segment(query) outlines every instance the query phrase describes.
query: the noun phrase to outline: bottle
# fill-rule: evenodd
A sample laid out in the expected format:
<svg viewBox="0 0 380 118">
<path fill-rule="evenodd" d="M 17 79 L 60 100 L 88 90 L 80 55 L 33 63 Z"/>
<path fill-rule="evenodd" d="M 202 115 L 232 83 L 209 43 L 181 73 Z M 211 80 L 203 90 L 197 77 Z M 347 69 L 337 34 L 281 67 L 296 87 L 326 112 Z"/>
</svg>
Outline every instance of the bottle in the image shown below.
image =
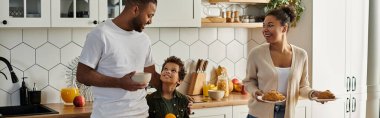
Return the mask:
<svg viewBox="0 0 380 118">
<path fill-rule="evenodd" d="M 24 79 L 28 78 L 26 77 L 21 78 L 23 79 L 21 88 L 20 89 L 20 105 L 28 105 L 29 103 L 28 89 L 25 83 Z"/>
</svg>

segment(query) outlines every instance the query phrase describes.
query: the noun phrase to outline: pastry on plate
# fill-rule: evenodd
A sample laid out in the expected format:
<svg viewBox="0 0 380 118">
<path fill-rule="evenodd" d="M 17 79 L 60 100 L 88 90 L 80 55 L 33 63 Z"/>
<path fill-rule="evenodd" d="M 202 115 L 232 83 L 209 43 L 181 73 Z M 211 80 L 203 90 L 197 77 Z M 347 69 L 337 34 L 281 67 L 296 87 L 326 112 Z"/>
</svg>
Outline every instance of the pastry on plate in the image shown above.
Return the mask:
<svg viewBox="0 0 380 118">
<path fill-rule="evenodd" d="M 319 92 L 321 93 L 316 96 L 318 100 L 319 99 L 335 99 L 335 95 L 328 90 L 322 92 Z"/>
<path fill-rule="evenodd" d="M 285 98 L 286 97 L 279 92 L 274 90 L 272 90 L 270 91 L 266 93 L 265 92 L 262 98 L 263 100 L 272 101 L 283 101 Z"/>
</svg>

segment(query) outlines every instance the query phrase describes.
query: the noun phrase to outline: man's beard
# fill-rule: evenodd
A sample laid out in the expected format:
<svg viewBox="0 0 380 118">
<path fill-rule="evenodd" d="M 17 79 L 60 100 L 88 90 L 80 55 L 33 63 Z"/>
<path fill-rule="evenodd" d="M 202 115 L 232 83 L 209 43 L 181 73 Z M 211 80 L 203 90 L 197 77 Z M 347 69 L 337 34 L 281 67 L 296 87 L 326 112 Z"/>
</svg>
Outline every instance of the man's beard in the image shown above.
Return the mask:
<svg viewBox="0 0 380 118">
<path fill-rule="evenodd" d="M 141 18 L 139 16 L 134 18 L 133 17 L 131 25 L 134 31 L 135 30 L 139 32 L 143 32 L 142 31 L 144 28 L 143 24 L 139 18 Z"/>
</svg>

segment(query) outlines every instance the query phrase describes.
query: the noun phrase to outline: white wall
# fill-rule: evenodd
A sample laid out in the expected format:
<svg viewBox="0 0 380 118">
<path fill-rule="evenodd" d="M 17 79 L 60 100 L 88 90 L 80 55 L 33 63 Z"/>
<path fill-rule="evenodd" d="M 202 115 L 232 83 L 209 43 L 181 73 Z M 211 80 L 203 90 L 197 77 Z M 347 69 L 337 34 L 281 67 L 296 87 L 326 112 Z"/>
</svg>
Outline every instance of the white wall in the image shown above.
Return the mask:
<svg viewBox="0 0 380 118">
<path fill-rule="evenodd" d="M 16 29 L 8 29 L 4 28 L 0 30 L 0 56 L 10 59 L 15 71 L 19 78 L 24 76 L 30 78 L 26 80 L 30 89 L 35 82 L 37 87 L 43 91 L 42 99 L 42 103 L 61 103 L 59 90 L 67 86 L 65 74 L 69 69 L 67 67 L 72 60 L 80 54 L 86 35 L 91 29 L 89 28 L 38 28 Z M 209 66 L 206 71 L 210 75 L 206 78 L 209 79 L 213 68 L 219 65 L 226 66 L 230 77 L 236 76 L 240 79 L 244 79 L 245 75 L 247 54 L 250 49 L 260 44 L 265 43 L 265 41 L 261 34 L 261 28 L 254 29 L 238 28 L 147 28 L 145 31 L 151 38 L 153 46 L 153 56 L 157 64 L 156 67 L 160 72 L 161 65 L 167 56 L 175 55 L 186 61 L 188 68 L 191 62 L 200 58 L 209 60 Z M 289 33 L 289 41 L 293 44 L 303 48 L 309 53 L 309 64 L 311 64 L 311 26 L 312 0 L 303 0 L 306 8 L 301 20 L 296 28 L 292 28 Z M 19 89 L 21 82 L 14 84 L 0 75 L 0 106 L 15 105 L 19 104 Z M 4 63 L 0 63 L 0 71 L 6 73 L 9 79 L 10 77 L 9 73 Z"/>
</svg>

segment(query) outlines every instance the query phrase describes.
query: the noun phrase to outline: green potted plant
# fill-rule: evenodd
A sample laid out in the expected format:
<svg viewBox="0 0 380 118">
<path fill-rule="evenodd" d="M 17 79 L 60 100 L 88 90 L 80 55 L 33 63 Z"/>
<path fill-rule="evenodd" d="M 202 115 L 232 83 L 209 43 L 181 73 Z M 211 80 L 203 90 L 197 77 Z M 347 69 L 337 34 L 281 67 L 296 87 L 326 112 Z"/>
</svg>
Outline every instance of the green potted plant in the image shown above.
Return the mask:
<svg viewBox="0 0 380 118">
<path fill-rule="evenodd" d="M 303 5 L 302 6 L 302 1 L 300 0 L 270 0 L 270 1 L 265 8 L 265 12 L 267 12 L 268 11 L 284 5 L 290 5 L 294 7 L 296 11 L 297 16 L 295 22 L 290 26 L 295 27 L 297 22 L 299 21 L 304 10 L 305 9 Z"/>
</svg>

